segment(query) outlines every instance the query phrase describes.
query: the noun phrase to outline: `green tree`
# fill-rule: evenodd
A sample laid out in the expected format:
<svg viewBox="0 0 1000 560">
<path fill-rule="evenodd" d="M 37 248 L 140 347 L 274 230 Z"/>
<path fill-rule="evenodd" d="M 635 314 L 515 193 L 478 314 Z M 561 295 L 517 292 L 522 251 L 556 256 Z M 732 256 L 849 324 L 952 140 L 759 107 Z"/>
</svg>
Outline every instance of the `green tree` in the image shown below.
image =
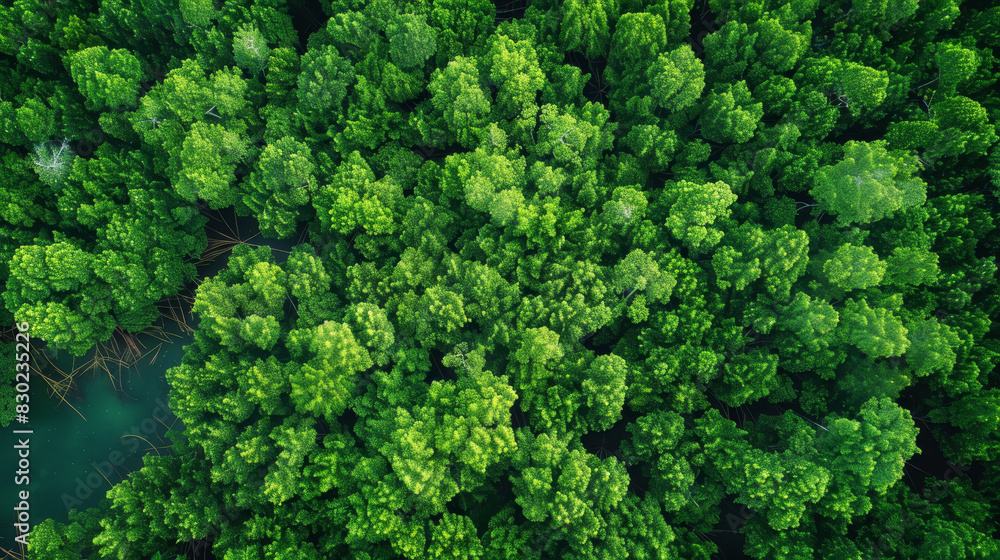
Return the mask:
<svg viewBox="0 0 1000 560">
<path fill-rule="evenodd" d="M 513 463 L 520 473 L 512 478 L 516 503 L 529 521 L 555 527 L 558 537 L 579 546 L 599 536 L 599 529 L 610 512 L 625 496 L 628 484 L 628 476 L 623 465 L 614 458 L 603 460 L 576 447 L 570 448 L 567 441 L 544 434 L 536 437 L 527 432 L 519 431 L 518 450 Z"/>
<path fill-rule="evenodd" d="M 312 204 L 316 211 L 320 223 L 324 228 L 345 234 L 353 231 L 360 226 L 373 235 L 394 233 L 397 227 L 396 207 L 401 203 L 402 193 L 399 184 L 389 175 L 377 181 L 371 168 L 358 151 L 350 153 L 336 169 L 330 184 L 316 184 L 312 191 Z"/>
<path fill-rule="evenodd" d="M 174 121 L 187 125 L 200 121 L 226 125 L 245 117 L 244 110 L 249 99 L 247 95 L 247 83 L 236 68 L 220 69 L 206 77 L 206 69 L 196 60 L 186 59 L 180 67 L 168 72 L 163 82 L 156 85 L 140 100 L 140 107 L 130 118 L 133 127 L 140 135 L 155 131 L 168 122 Z"/>
<path fill-rule="evenodd" d="M 452 199 L 463 200 L 473 210 L 489 214 L 493 222 L 501 226 L 509 225 L 516 220 L 519 204 L 525 199 L 520 189 L 525 175 L 525 159 L 493 154 L 481 147 L 468 154 L 455 154 L 446 158 L 440 185 L 444 195 Z"/>
<path fill-rule="evenodd" d="M 276 415 L 289 412 L 291 407 L 286 406 L 284 396 L 291 392 L 288 370 L 294 368 L 282 364 L 273 356 L 268 356 L 266 360 L 259 358 L 251 364 L 244 375 L 237 378 L 244 399 L 248 402 L 257 405 L 262 414 L 269 415 Z"/>
<path fill-rule="evenodd" d="M 791 108 L 795 102 L 795 95 L 797 91 L 796 83 L 790 78 L 779 75 L 772 75 L 754 88 L 752 92 L 754 98 L 762 103 L 765 116 L 778 116 L 786 114 Z"/>
<path fill-rule="evenodd" d="M 882 105 L 888 95 L 889 77 L 887 72 L 856 63 L 830 57 L 806 59 L 796 76 L 796 81 L 800 80 L 811 85 L 824 94 L 833 96 L 840 107 L 846 107 L 853 114 L 862 116 Z"/>
<path fill-rule="evenodd" d="M 696 252 L 714 247 L 722 240 L 723 232 L 713 226 L 717 220 L 728 218 L 731 213 L 730 206 L 736 201 L 737 197 L 726 183 L 718 182 L 697 184 L 689 181 L 679 181 L 674 185 L 668 186 L 661 196 L 662 203 L 669 208 L 665 225 L 677 240 Z"/>
<path fill-rule="evenodd" d="M 146 456 L 144 467 L 127 480 L 117 485 L 108 492 L 112 504 L 107 516 L 101 520 L 102 531 L 94 537 L 94 542 L 102 556 L 123 560 L 133 558 L 137 555 L 153 554 L 156 550 L 168 549 L 172 534 L 166 510 L 170 501 L 166 498 L 178 482 L 181 460 L 176 457 L 154 457 Z M 214 509 L 219 513 L 217 504 Z"/>
<path fill-rule="evenodd" d="M 868 355 L 874 357 L 888 357 L 901 356 L 910 345 L 906 337 L 907 331 L 900 318 L 892 314 L 890 310 L 881 307 L 871 308 L 865 299 L 858 300 L 848 299 L 843 312 L 840 332 L 845 341 L 856 346 Z"/>
<path fill-rule="evenodd" d="M 530 126 L 534 128 L 534 118 L 539 111 L 535 100 L 545 81 L 545 75 L 539 66 L 535 50 L 527 40 L 516 41 L 504 35 L 496 35 L 490 42 L 490 48 L 486 55 L 489 71 L 488 77 L 490 85 L 498 87 L 495 100 L 494 114 L 502 120 L 521 120 L 530 119 Z"/>
<path fill-rule="evenodd" d="M 514 453 L 518 447 L 510 422 L 509 411 L 517 396 L 505 378 L 482 370 L 482 355 L 477 352 L 464 352 L 457 346 L 444 362 L 458 370 L 458 382 L 432 382 L 422 406 L 410 410 L 399 408 L 383 413 L 391 419 L 389 437 L 382 441 L 380 448 L 407 489 L 434 512 L 444 511 L 446 503 L 457 493 L 473 491 L 485 482 L 484 476 L 488 468 Z"/>
<path fill-rule="evenodd" d="M 236 351 L 245 350 L 250 343 L 268 351 L 276 342 L 281 332 L 276 317 L 281 316 L 287 296 L 286 273 L 271 260 L 268 248 L 253 252 L 247 245 L 245 250 L 237 247 L 230 258 L 231 274 L 221 275 L 208 279 L 199 286 L 193 309 L 200 314 L 200 328 L 224 346 Z"/>
<path fill-rule="evenodd" d="M 495 29 L 496 7 L 488 0 L 443 0 L 433 4 L 428 17 L 429 24 L 438 31 L 438 52 L 436 60 L 438 66 L 443 66 L 458 56 L 467 56 L 480 51 L 489 35 Z"/>
<path fill-rule="evenodd" d="M 637 117 L 631 108 L 646 105 L 645 112 L 648 112 L 652 103 L 652 99 L 643 99 L 650 85 L 644 69 L 665 50 L 667 44 L 666 29 L 663 18 L 651 13 L 624 13 L 619 19 L 612 36 L 608 64 L 605 74 L 607 81 L 613 88 L 610 93 L 611 109 L 618 115 L 632 120 Z"/>
<path fill-rule="evenodd" d="M 756 37 L 753 42 L 754 56 L 748 77 L 752 83 L 757 84 L 774 75 L 785 73 L 795 68 L 799 59 L 807 51 L 809 39 L 808 35 L 787 29 L 779 19 L 768 18 L 755 21 L 748 26 L 747 33 L 752 37 Z"/>
<path fill-rule="evenodd" d="M 946 406 L 932 411 L 931 419 L 937 422 L 947 422 L 961 430 L 962 436 L 946 440 L 945 447 L 960 461 L 967 464 L 977 460 L 993 461 L 1000 453 L 1000 448 L 996 440 L 996 434 L 1000 429 L 1000 421 L 997 414 L 1000 409 L 1000 392 L 994 387 L 965 395 Z"/>
<path fill-rule="evenodd" d="M 702 134 L 707 140 L 718 143 L 745 143 L 751 139 L 763 115 L 763 106 L 760 102 L 754 103 L 745 81 L 740 81 L 733 84 L 727 84 L 712 91 L 706 98 L 701 120 Z"/>
<path fill-rule="evenodd" d="M 650 490 L 667 511 L 678 511 L 691 501 L 690 493 L 696 477 L 691 451 L 697 450 L 697 445 L 686 441 L 684 419 L 680 414 L 672 411 L 655 411 L 639 418 L 626 428 L 632 435 L 632 439 L 623 445 L 629 463 L 640 460 L 650 463 Z"/>
<path fill-rule="evenodd" d="M 765 516 L 770 527 L 779 531 L 797 527 L 806 511 L 805 503 L 816 503 L 824 496 L 832 477 L 828 469 L 797 456 L 784 454 L 774 455 L 754 449 L 744 459 L 742 478 L 736 478 L 734 486 L 740 503 L 744 503 Z"/>
<path fill-rule="evenodd" d="M 962 96 L 955 96 L 936 103 L 932 106 L 932 118 L 940 132 L 935 141 L 929 148 L 930 156 L 946 156 L 970 153 L 983 153 L 996 142 L 998 137 L 994 127 L 989 121 L 986 109 L 976 101 Z"/>
<path fill-rule="evenodd" d="M 569 0 L 562 5 L 562 15 L 559 31 L 559 41 L 567 51 L 583 52 L 589 59 L 607 56 L 611 35 L 611 25 L 618 17 L 618 4 L 614 2 L 587 2 L 579 0 Z"/>
<path fill-rule="evenodd" d="M 597 357 L 588 369 L 587 377 L 582 384 L 583 391 L 587 398 L 587 419 L 594 431 L 601 431 L 610 429 L 621 417 L 621 413 L 625 398 L 626 388 L 627 362 L 620 357 L 612 354 Z"/>
<path fill-rule="evenodd" d="M 135 107 L 139 92 L 139 84 L 142 79 L 140 61 L 127 50 L 119 49 L 110 50 L 102 45 L 81 50 L 69 57 L 69 67 L 71 75 L 86 99 L 90 109 L 97 111 L 105 109 L 131 108 Z"/>
<path fill-rule="evenodd" d="M 610 320 L 614 312 L 609 305 L 608 297 L 612 289 L 607 280 L 605 270 L 590 263 L 575 262 L 568 258 L 553 264 L 551 270 L 544 277 L 544 281 L 537 289 L 537 295 L 523 298 L 517 308 L 518 329 L 541 326 L 549 327 L 562 339 L 567 341 L 580 340 L 587 334 L 592 333 Z M 619 294 L 619 312 L 630 300 L 627 293 L 634 286 L 630 286 L 627 291 Z"/>
<path fill-rule="evenodd" d="M 299 220 L 300 208 L 309 203 L 309 192 L 316 182 L 314 175 L 315 167 L 310 149 L 306 144 L 297 141 L 286 135 L 276 142 L 265 147 L 260 156 L 255 170 L 244 184 L 243 188 L 249 191 L 243 198 L 243 202 L 258 218 L 262 232 L 266 235 L 281 238 L 288 238 L 294 234 Z"/>
<path fill-rule="evenodd" d="M 75 510 L 69 511 L 69 523 L 64 524 L 48 519 L 37 525 L 33 528 L 25 557 L 33 559 L 50 558 L 57 560 L 81 560 L 91 554 L 97 553 L 93 541 L 94 537 L 102 530 L 100 522 L 102 510 L 95 507 L 82 512 Z"/>
<path fill-rule="evenodd" d="M 439 522 L 432 527 L 431 539 L 428 548 L 428 553 L 435 557 L 446 557 L 475 559 L 483 556 L 483 546 L 477 534 L 476 528 L 471 519 L 467 516 L 450 513 L 445 513 Z"/>
<path fill-rule="evenodd" d="M 906 460 L 919 451 L 916 445 L 917 429 L 909 412 L 887 398 L 871 398 L 861 408 L 855 421 L 831 415 L 827 420 L 828 426 L 817 438 L 817 450 L 831 459 L 829 468 L 837 473 L 836 485 L 842 485 L 855 495 L 863 496 L 869 487 L 881 495 L 902 478 Z M 835 498 L 840 492 L 834 491 L 830 496 Z M 861 507 L 860 512 L 867 512 L 867 507 Z"/>
<path fill-rule="evenodd" d="M 905 356 L 908 364 L 913 368 L 916 375 L 921 376 L 927 375 L 933 371 L 940 371 L 946 374 L 952 371 L 957 358 L 954 349 L 960 346 L 960 339 L 953 329 L 933 318 L 929 318 L 921 321 L 908 322 L 906 326 L 909 344 Z"/>
<path fill-rule="evenodd" d="M 823 271 L 828 281 L 846 292 L 878 285 L 881 281 L 887 270 L 886 262 L 881 261 L 871 248 L 866 246 L 859 247 L 849 244 L 844 244 L 839 247 L 823 265 Z"/>
<path fill-rule="evenodd" d="M 16 109 L 16 119 L 21 133 L 32 143 L 42 143 L 47 141 L 57 134 L 57 113 L 40 99 L 34 97 L 27 100 Z"/>
<path fill-rule="evenodd" d="M 296 88 L 300 71 L 300 60 L 298 54 L 291 48 L 284 47 L 271 50 L 267 62 L 267 82 L 265 86 L 268 102 L 268 107 L 275 105 L 279 106 L 287 112 L 291 108 L 295 105 L 294 100 L 298 100 Z"/>
<path fill-rule="evenodd" d="M 247 155 L 246 141 L 237 134 L 219 125 L 201 122 L 193 123 L 190 133 L 183 142 L 179 157 L 180 169 L 175 187 L 182 198 L 190 202 L 200 199 L 206 200 L 211 208 L 218 209 L 233 205 L 239 201 L 238 193 L 233 186 L 235 178 L 234 174 L 236 167 Z"/>
<path fill-rule="evenodd" d="M 918 1 L 912 0 L 890 0 L 883 2 L 861 1 L 851 2 L 856 11 L 855 18 L 866 23 L 878 23 L 883 28 L 891 26 L 901 20 L 912 16 L 917 12 Z"/>
<path fill-rule="evenodd" d="M 14 343 L 1 343 L 0 348 L 4 353 L 0 360 L 0 364 L 3 368 L 4 374 L 0 380 L 3 383 L 0 386 L 0 427 L 6 428 L 14 419 L 16 414 L 15 385 L 16 387 L 15 378 L 17 370 L 16 365 L 18 363 L 15 359 L 15 347 Z"/>
<path fill-rule="evenodd" d="M 543 393 L 548 381 L 553 375 L 552 371 L 563 357 L 565 353 L 559 343 L 559 335 L 544 327 L 524 329 L 519 347 L 514 356 L 515 366 L 513 378 L 521 398 L 520 407 L 526 411 L 531 411 L 539 395 Z"/>
<path fill-rule="evenodd" d="M 689 32 L 690 24 L 689 16 L 694 5 L 693 0 L 657 0 L 646 7 L 646 11 L 660 16 L 664 20 L 668 41 L 672 43 L 680 43 Z M 623 4 L 625 8 L 622 12 L 638 12 L 641 8 L 635 4 L 630 4 L 630 0 L 626 0 Z"/>
<path fill-rule="evenodd" d="M 389 40 L 392 60 L 398 67 L 404 70 L 409 70 L 420 67 L 428 59 L 435 54 L 437 47 L 436 30 L 428 24 L 422 15 L 404 14 L 399 16 L 389 23 L 386 29 L 386 34 Z"/>
<path fill-rule="evenodd" d="M 724 365 L 723 375 L 717 384 L 712 385 L 718 398 L 730 406 L 738 407 L 765 397 L 778 388 L 777 368 L 778 362 L 778 355 L 758 350 L 752 350 L 735 356 Z"/>
<path fill-rule="evenodd" d="M 73 162 L 77 156 L 75 152 L 71 147 L 68 140 L 64 139 L 57 144 L 52 142 L 46 142 L 36 145 L 31 159 L 34 170 L 38 175 L 39 179 L 48 186 L 58 188 L 65 183 L 73 166 Z"/>
<path fill-rule="evenodd" d="M 336 121 L 336 116 L 341 113 L 342 104 L 347 95 L 348 89 L 355 81 L 355 73 L 349 62 L 341 57 L 333 45 L 328 45 L 323 48 L 310 49 L 302 56 L 300 73 L 297 80 L 297 109 L 309 122 L 323 124 Z"/>
<path fill-rule="evenodd" d="M 715 84 L 722 84 L 731 83 L 744 76 L 749 62 L 753 57 L 753 47 L 757 37 L 756 33 L 750 34 L 747 24 L 734 20 L 729 20 L 721 28 L 705 37 L 704 42 L 705 53 L 710 81 Z"/>
<path fill-rule="evenodd" d="M 419 297 L 412 291 L 405 293 L 397 311 L 401 334 L 413 337 L 424 347 L 430 349 L 440 345 L 447 346 L 458 342 L 462 329 L 469 321 L 464 309 L 464 298 L 460 292 L 441 286 L 434 286 L 429 288 Z"/>
<path fill-rule="evenodd" d="M 705 72 L 703 64 L 695 55 L 690 46 L 683 45 L 667 53 L 660 54 L 654 63 L 647 69 L 647 78 L 652 86 L 652 96 L 659 106 L 670 111 L 678 111 L 694 104 L 700 98 L 705 85 Z"/>
<path fill-rule="evenodd" d="M 213 4 L 210 0 L 179 0 L 178 7 L 185 22 L 192 25 L 202 27 L 207 27 L 213 18 L 217 17 L 217 13 Z"/>
<path fill-rule="evenodd" d="M 774 230 L 765 230 L 751 223 L 746 223 L 725 233 L 722 246 L 712 255 L 712 266 L 716 276 L 716 282 L 721 289 L 731 288 L 736 291 L 746 290 L 752 283 L 763 277 L 765 291 L 776 298 L 785 299 L 789 297 L 792 286 L 805 271 L 808 261 L 809 237 L 805 232 L 786 225 Z"/>
<path fill-rule="evenodd" d="M 778 314 L 777 325 L 784 331 L 792 335 L 792 339 L 779 347 L 783 368 L 793 371 L 803 371 L 816 368 L 820 366 L 830 367 L 835 359 L 836 354 L 832 346 L 836 346 L 835 333 L 841 317 L 837 310 L 825 300 L 813 298 L 803 292 L 797 292 L 794 297 Z"/>
<path fill-rule="evenodd" d="M 615 292 L 621 296 L 619 307 L 623 306 L 636 291 L 643 291 L 654 301 L 665 301 L 669 298 L 677 280 L 668 273 L 662 272 L 653 256 L 639 249 L 634 249 L 614 267 L 612 274 L 612 285 Z"/>
<path fill-rule="evenodd" d="M 892 253 L 886 261 L 886 280 L 891 283 L 902 285 L 912 285 L 931 284 L 937 279 L 939 272 L 938 264 L 939 260 L 938 255 L 925 249 L 913 247 L 894 247 Z"/>
<path fill-rule="evenodd" d="M 843 225 L 874 222 L 907 207 L 922 204 L 926 197 L 926 184 L 920 179 L 912 176 L 918 167 L 912 158 L 898 156 L 886 150 L 884 141 L 868 142 L 848 141 L 844 147 L 844 159 L 835 165 L 822 167 L 817 171 L 815 186 L 810 192 L 819 202 L 823 209 L 837 215 L 837 222 Z"/>
<path fill-rule="evenodd" d="M 611 52 L 614 59 L 626 65 L 628 61 L 651 60 L 661 53 L 666 43 L 666 32 L 663 20 L 649 13 L 625 13 L 618 21 L 612 41 Z"/>
<path fill-rule="evenodd" d="M 297 372 L 291 375 L 291 397 L 298 411 L 322 416 L 332 423 L 348 406 L 354 391 L 356 376 L 373 365 L 367 350 L 358 343 L 349 327 L 343 323 L 327 322 L 314 328 L 296 330 L 289 333 L 287 344 L 290 355 L 302 363 Z"/>
<path fill-rule="evenodd" d="M 256 75 L 262 71 L 267 64 L 271 51 L 263 34 L 254 27 L 243 25 L 234 33 L 232 47 L 234 59 L 238 67 L 247 71 L 252 75 Z"/>
<path fill-rule="evenodd" d="M 280 449 L 274 465 L 265 478 L 262 491 L 269 501 L 280 506 L 297 494 L 312 491 L 305 487 L 312 482 L 303 476 L 303 464 L 306 459 L 317 447 L 317 431 L 311 426 L 315 420 L 298 418 L 294 415 L 286 418 L 283 424 L 275 428 L 269 437 L 274 441 L 275 449 Z"/>
<path fill-rule="evenodd" d="M 12 309 L 16 322 L 28 321 L 33 327 L 31 332 L 56 348 L 63 348 L 80 357 L 94 345 L 110 337 L 116 325 L 115 318 L 107 312 L 111 306 L 111 301 L 91 301 L 75 295 L 77 291 L 90 285 L 93 280 L 94 257 L 67 240 L 45 246 L 31 245 L 18 248 L 10 264 L 10 274 L 4 296 L 8 309 Z"/>
<path fill-rule="evenodd" d="M 977 68 L 979 62 L 975 51 L 964 48 L 959 45 L 946 43 L 940 45 L 935 54 L 935 61 L 939 70 L 940 92 L 948 96 L 954 95 L 958 86 L 971 77 Z"/>
<path fill-rule="evenodd" d="M 568 111 L 553 105 L 543 105 L 539 117 L 540 129 L 536 140 L 535 153 L 542 158 L 550 158 L 569 171 L 595 168 L 600 155 L 611 148 L 616 124 L 610 122 L 610 113 L 600 105 L 589 102 L 579 111 Z"/>
<path fill-rule="evenodd" d="M 376 364 L 380 366 L 386 365 L 390 360 L 395 344 L 395 327 L 389 320 L 384 310 L 371 303 L 360 303 L 349 308 L 346 312 L 345 320 L 352 326 L 352 330 L 357 336 L 361 344 L 365 347 Z"/>
<path fill-rule="evenodd" d="M 432 74 L 428 89 L 432 96 L 431 102 L 437 114 L 441 115 L 444 125 L 461 146 L 470 147 L 475 145 L 476 129 L 484 126 L 491 107 L 490 97 L 481 86 L 479 70 L 472 60 L 464 57 L 458 57 L 449 63 L 443 70 L 439 68 Z"/>
</svg>

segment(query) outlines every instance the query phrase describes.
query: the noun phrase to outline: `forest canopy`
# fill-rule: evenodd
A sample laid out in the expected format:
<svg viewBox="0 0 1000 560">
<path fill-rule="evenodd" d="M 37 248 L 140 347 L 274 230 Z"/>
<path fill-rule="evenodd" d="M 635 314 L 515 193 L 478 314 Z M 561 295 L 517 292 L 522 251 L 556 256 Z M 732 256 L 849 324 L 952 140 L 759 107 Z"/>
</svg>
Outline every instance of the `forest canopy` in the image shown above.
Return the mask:
<svg viewBox="0 0 1000 560">
<path fill-rule="evenodd" d="M 494 4 L 486 0 L 9 0 L 0 3 L 0 269 L 3 323 L 28 321 L 35 337 L 77 356 L 118 333 L 137 333 L 155 323 L 163 301 L 194 285 L 215 210 L 256 219 L 264 236 L 296 242 L 288 259 L 277 260 L 269 248 L 239 244 L 220 273 L 197 284 L 193 306 L 199 324 L 181 363 L 169 371 L 170 407 L 185 427 L 170 433 L 174 446 L 110 489 L 102 505 L 34 528 L 27 558 L 141 560 L 200 554 L 224 560 L 385 559 L 707 559 L 720 552 L 719 533 L 737 532 L 745 556 L 764 560 L 989 559 L 1000 555 L 1000 400 L 996 220 L 1000 187 L 1000 8 L 961 0 L 844 1 L 542 0 Z M 973 474 L 920 473 L 912 461 L 930 451 Z"/>
</svg>

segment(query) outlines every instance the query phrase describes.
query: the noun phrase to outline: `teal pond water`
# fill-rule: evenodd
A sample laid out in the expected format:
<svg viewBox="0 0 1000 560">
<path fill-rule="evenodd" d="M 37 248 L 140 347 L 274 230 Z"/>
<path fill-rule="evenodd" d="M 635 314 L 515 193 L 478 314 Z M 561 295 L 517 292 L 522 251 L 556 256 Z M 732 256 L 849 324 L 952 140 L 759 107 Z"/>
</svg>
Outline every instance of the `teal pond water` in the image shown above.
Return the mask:
<svg viewBox="0 0 1000 560">
<path fill-rule="evenodd" d="M 47 518 L 66 523 L 71 508 L 81 511 L 98 505 L 110 487 L 142 467 L 146 454 L 170 454 L 170 442 L 164 437 L 169 427 L 182 432 L 183 426 L 169 410 L 166 371 L 181 362 L 184 347 L 194 341 L 175 321 L 163 321 L 170 344 L 148 334 L 138 336 L 145 356 L 129 369 L 108 366 L 115 378 L 103 369 L 91 367 L 75 375 L 76 385 L 63 402 L 54 397 L 46 381 L 36 372 L 30 376 L 29 424 L 14 423 L 0 430 L 0 443 L 6 451 L 0 453 L 0 505 L 4 528 L 0 533 L 0 548 L 16 551 L 21 549 L 15 541 L 20 490 L 28 490 L 29 523 L 32 529 Z M 87 363 L 96 354 L 93 348 L 85 357 L 75 357 L 66 352 L 49 352 L 38 342 L 32 346 L 34 364 L 41 368 L 44 375 L 57 378 L 56 369 L 69 373 Z M 30 439 L 28 484 L 18 484 L 18 439 Z M 271 246 L 276 262 L 284 262 L 294 242 L 257 238 L 251 242 Z M 199 270 L 199 278 L 212 276 L 225 266 L 226 257 Z M 240 219 L 240 227 L 254 232 L 256 223 L 251 219 Z M 196 327 L 198 319 L 185 310 L 189 327 Z M 33 430 L 32 434 L 15 434 L 14 430 Z"/>
<path fill-rule="evenodd" d="M 130 369 L 108 366 L 115 378 L 102 368 L 78 369 L 94 356 L 94 350 L 81 359 L 64 352 L 51 353 L 35 348 L 33 359 L 42 370 L 31 374 L 29 423 L 25 425 L 14 423 L 0 431 L 0 443 L 6 451 L 1 455 L 7 458 L 0 467 L 8 470 L 2 477 L 1 507 L 7 520 L 0 546 L 15 550 L 13 522 L 20 491 L 27 490 L 31 527 L 48 518 L 67 522 L 69 509 L 84 510 L 99 504 L 112 483 L 120 482 L 129 472 L 141 468 L 143 455 L 150 453 L 170 454 L 169 441 L 164 437 L 169 426 L 180 432 L 182 426 L 167 406 L 168 384 L 165 378 L 166 370 L 180 363 L 184 346 L 193 340 L 190 334 L 181 336 L 181 329 L 175 324 L 167 330 L 173 335 L 169 344 L 150 336 L 139 335 L 138 339 L 149 353 Z M 53 377 L 57 368 L 65 372 L 76 370 L 76 387 L 67 394 L 65 403 L 51 396 L 51 390 L 42 376 Z M 30 463 L 27 484 L 17 484 L 19 452 L 15 446 L 28 437 Z M 32 434 L 15 434 L 14 430 L 30 429 Z M 53 361 L 48 365 L 46 355 Z"/>
</svg>

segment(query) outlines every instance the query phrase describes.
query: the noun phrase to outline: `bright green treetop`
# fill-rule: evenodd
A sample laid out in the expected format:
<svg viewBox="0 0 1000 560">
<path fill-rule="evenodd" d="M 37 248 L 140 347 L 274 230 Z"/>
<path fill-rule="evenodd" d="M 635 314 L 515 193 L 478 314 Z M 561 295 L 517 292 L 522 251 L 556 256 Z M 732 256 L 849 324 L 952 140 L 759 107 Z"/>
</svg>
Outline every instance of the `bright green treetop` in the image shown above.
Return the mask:
<svg viewBox="0 0 1000 560">
<path fill-rule="evenodd" d="M 884 141 L 864 142 L 849 141 L 844 147 L 844 159 L 835 165 L 820 168 L 817 173 L 815 186 L 810 192 L 820 202 L 821 208 L 837 215 L 838 223 L 843 224 L 875 222 L 903 208 L 921 204 L 926 198 L 926 185 L 921 179 L 912 176 L 918 167 L 912 158 L 895 155 L 886 150 Z"/>
</svg>

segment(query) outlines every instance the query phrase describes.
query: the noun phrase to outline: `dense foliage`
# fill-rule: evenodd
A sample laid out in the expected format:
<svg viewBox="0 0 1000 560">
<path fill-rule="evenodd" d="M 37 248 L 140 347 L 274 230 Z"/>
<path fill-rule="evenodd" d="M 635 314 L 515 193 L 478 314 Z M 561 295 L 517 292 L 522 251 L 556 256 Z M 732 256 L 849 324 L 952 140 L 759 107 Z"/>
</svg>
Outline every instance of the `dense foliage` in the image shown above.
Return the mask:
<svg viewBox="0 0 1000 560">
<path fill-rule="evenodd" d="M 109 491 L 104 505 L 32 532 L 31 559 L 156 558 L 209 550 L 218 559 L 422 558 L 707 559 L 718 550 L 711 536 L 735 503 L 754 513 L 739 522 L 746 554 L 760 559 L 996 559 L 1000 439 L 997 249 L 1000 7 L 960 6 L 961 0 L 842 1 L 538 0 L 499 10 L 487 0 L 323 0 L 325 22 L 307 34 L 304 2 L 277 0 L 16 0 L 0 6 L 0 247 L 8 320 L 30 321 L 37 336 L 78 355 L 119 328 L 137 332 L 156 319 L 156 303 L 194 278 L 208 208 L 253 215 L 270 238 L 309 237 L 279 264 L 267 248 L 236 247 L 225 270 L 200 284 L 193 307 L 201 322 L 182 364 L 169 371 L 171 409 L 184 422 L 171 455 L 146 457 L 145 466 Z M 920 490 L 903 481 L 923 430 L 953 465 L 975 466 L 977 475 Z"/>
</svg>

